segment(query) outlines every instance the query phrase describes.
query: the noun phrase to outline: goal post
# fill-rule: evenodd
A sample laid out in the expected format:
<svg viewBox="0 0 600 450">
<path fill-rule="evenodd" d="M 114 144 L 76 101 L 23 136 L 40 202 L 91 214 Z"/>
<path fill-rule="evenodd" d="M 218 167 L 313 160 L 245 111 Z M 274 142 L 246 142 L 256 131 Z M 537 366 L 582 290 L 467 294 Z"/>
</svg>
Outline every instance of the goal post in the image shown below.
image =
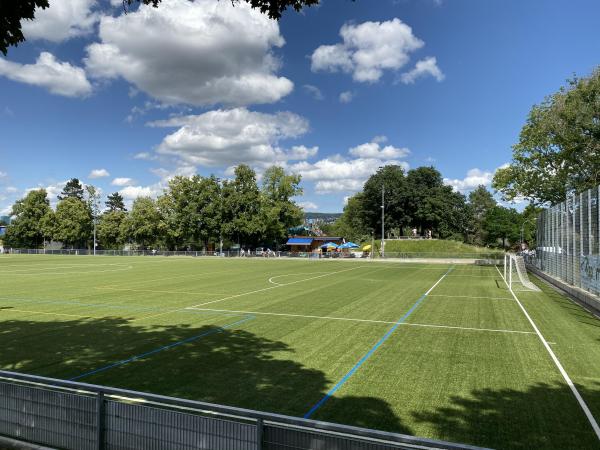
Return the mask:
<svg viewBox="0 0 600 450">
<path fill-rule="evenodd" d="M 527 271 L 524 259 L 523 257 L 515 254 L 507 253 L 504 259 L 504 278 L 511 290 L 518 291 L 534 291 L 539 292 L 540 290 L 535 284 L 530 281 Z"/>
</svg>

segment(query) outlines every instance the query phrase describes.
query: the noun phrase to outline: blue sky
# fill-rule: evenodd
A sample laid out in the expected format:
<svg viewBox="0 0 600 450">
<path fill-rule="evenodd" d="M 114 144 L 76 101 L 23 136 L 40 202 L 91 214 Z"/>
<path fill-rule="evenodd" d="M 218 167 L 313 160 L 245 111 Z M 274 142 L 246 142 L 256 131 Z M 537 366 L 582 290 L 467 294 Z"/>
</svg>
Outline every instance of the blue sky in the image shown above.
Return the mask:
<svg viewBox="0 0 600 450">
<path fill-rule="evenodd" d="M 558 89 L 573 73 L 585 77 L 600 61 L 600 5 L 597 1 L 365 0 L 329 0 L 300 14 L 289 11 L 278 24 L 241 4 L 234 8 L 228 0 L 165 0 L 157 11 L 145 7 L 122 14 L 121 0 L 51 0 L 51 7 L 24 29 L 29 41 L 0 58 L 0 212 L 4 212 L 31 187 L 47 187 L 53 201 L 65 181 L 73 176 L 100 187 L 105 194 L 120 190 L 129 202 L 138 195 L 158 196 L 172 175 L 211 174 L 228 177 L 237 163 L 249 163 L 260 173 L 274 163 L 303 175 L 304 196 L 299 200 L 307 210 L 341 211 L 346 197 L 353 194 L 377 167 L 394 162 L 408 168 L 434 164 L 452 186 L 464 193 L 481 183 L 488 184 L 496 168 L 510 161 L 512 147 L 532 105 Z"/>
</svg>

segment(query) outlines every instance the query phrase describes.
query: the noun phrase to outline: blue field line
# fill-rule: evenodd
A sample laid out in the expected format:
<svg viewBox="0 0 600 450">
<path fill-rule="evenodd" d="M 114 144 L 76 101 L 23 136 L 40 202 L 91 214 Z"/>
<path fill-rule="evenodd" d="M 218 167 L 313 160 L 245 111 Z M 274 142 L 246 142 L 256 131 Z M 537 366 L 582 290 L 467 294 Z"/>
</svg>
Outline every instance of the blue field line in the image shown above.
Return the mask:
<svg viewBox="0 0 600 450">
<path fill-rule="evenodd" d="M 308 419 L 336 393 L 354 374 L 373 354 L 393 333 L 414 311 L 423 301 L 427 296 L 430 290 L 421 296 L 413 305 L 385 334 L 349 371 L 336 385 L 327 392 L 325 396 L 320 399 L 303 417 Z M 453 267 L 450 267 L 440 280 L 452 271 Z"/>
<path fill-rule="evenodd" d="M 139 360 L 160 352 L 163 351 L 192 342 L 207 336 L 220 333 L 229 328 L 231 328 L 246 322 L 255 318 L 255 316 L 248 316 L 243 319 L 227 325 L 221 326 L 192 337 L 166 345 L 150 351 L 137 355 L 131 357 L 99 368 L 68 379 L 71 381 L 75 381 L 91 375 L 106 371 L 107 370 Z"/>
<path fill-rule="evenodd" d="M 134 305 L 132 306 L 118 305 L 102 303 L 98 304 L 66 300 L 52 300 L 30 299 L 10 298 L 0 297 L 0 301 L 26 302 L 36 304 L 49 304 L 66 305 L 99 308 L 120 309 L 132 311 L 168 311 L 188 313 L 195 313 L 200 314 L 205 313 L 210 316 L 220 314 L 207 311 L 178 309 L 155 307 L 147 307 Z M 238 314 L 222 314 L 225 315 L 240 315 Z"/>
</svg>

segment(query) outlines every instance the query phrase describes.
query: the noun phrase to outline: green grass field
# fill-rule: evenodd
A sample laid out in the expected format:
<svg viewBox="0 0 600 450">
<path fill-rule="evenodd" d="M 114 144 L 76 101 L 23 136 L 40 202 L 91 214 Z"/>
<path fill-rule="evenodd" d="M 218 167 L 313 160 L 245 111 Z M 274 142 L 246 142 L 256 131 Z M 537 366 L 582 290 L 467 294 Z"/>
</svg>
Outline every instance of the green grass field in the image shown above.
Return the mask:
<svg viewBox="0 0 600 450">
<path fill-rule="evenodd" d="M 2 369 L 121 387 L 298 416 L 312 412 L 311 418 L 503 449 L 600 449 L 600 443 L 583 412 L 536 333 L 494 267 L 403 264 L 371 261 L 247 260 L 205 258 L 42 256 L 1 255 L 0 259 L 0 365 Z M 600 320 L 543 285 L 542 292 L 517 292 L 518 298 L 539 328 L 595 416 L 600 419 Z"/>
</svg>

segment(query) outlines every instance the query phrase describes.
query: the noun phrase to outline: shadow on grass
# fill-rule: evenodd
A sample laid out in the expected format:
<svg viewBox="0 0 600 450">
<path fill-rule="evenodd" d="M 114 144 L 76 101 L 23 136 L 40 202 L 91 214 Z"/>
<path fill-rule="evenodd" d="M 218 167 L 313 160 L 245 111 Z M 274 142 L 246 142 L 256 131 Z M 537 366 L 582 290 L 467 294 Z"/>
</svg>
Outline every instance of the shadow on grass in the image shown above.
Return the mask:
<svg viewBox="0 0 600 450">
<path fill-rule="evenodd" d="M 303 365 L 294 360 L 294 350 L 286 343 L 265 338 L 239 328 L 221 329 L 216 325 L 193 327 L 188 325 L 140 326 L 121 318 L 51 321 L 9 320 L 1 322 L 0 333 L 0 365 L 2 369 L 68 379 L 194 336 L 205 335 L 190 342 L 82 378 L 77 381 L 130 389 L 297 416 L 301 416 L 325 395 L 331 384 L 323 372 Z M 400 421 L 387 402 L 380 398 L 364 397 L 348 397 L 341 399 L 331 398 L 328 405 L 338 414 L 326 420 L 408 434 L 412 431 Z M 227 318 L 220 317 L 218 323 L 233 323 L 241 317 Z"/>
<path fill-rule="evenodd" d="M 581 450 L 593 450 L 600 449 L 600 444 L 591 426 L 568 386 L 564 384 L 551 384 L 539 383 L 524 391 L 505 389 L 497 390 L 485 389 L 472 391 L 468 398 L 458 397 L 451 398 L 452 405 L 431 411 L 416 412 L 412 414 L 416 422 L 431 425 L 442 439 L 463 442 L 500 449 L 514 450 L 521 449 L 556 450 L 576 449 Z M 600 409 L 600 384 L 596 384 L 593 389 L 578 388 L 590 408 L 598 413 Z"/>
</svg>

